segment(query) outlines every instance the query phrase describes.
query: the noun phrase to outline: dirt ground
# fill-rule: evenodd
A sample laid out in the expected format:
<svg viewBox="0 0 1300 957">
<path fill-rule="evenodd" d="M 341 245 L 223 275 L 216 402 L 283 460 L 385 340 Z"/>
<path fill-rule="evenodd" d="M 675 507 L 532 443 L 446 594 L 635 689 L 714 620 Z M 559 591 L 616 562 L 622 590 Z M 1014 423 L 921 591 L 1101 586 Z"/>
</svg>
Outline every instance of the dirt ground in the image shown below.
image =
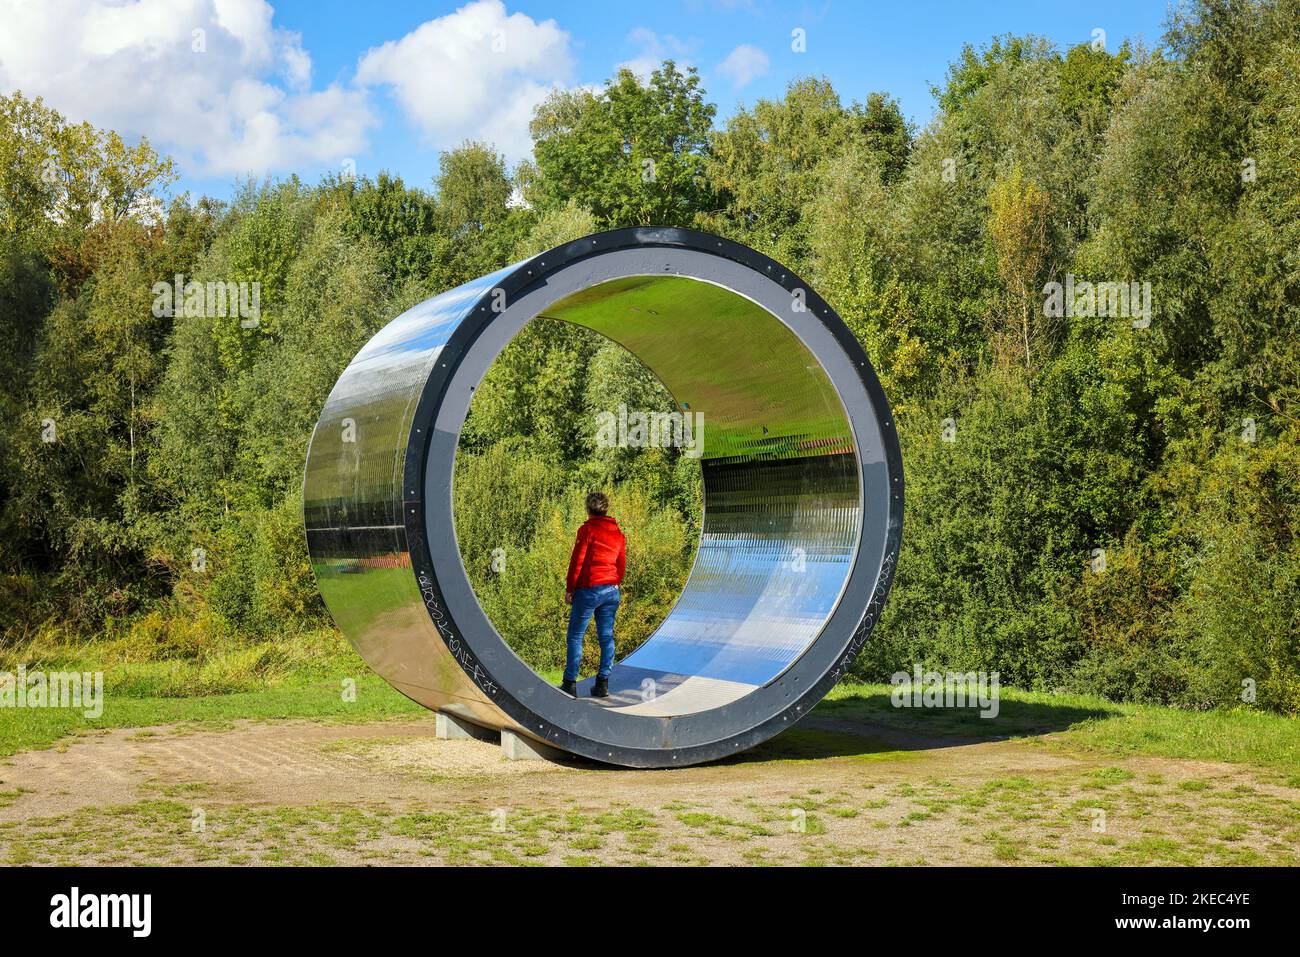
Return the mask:
<svg viewBox="0 0 1300 957">
<path fill-rule="evenodd" d="M 241 722 L 219 730 L 177 726 L 104 732 L 71 739 L 55 749 L 22 753 L 0 762 L 0 863 L 241 864 L 998 864 L 1111 863 L 1300 864 L 1300 791 L 1269 782 L 1240 766 L 1140 757 L 1119 759 L 1071 754 L 1045 737 L 979 743 L 916 737 L 843 719 L 815 717 L 752 752 L 711 766 L 661 771 L 625 771 L 592 765 L 503 760 L 499 747 L 485 742 L 437 740 L 432 717 L 351 725 L 301 721 Z"/>
</svg>

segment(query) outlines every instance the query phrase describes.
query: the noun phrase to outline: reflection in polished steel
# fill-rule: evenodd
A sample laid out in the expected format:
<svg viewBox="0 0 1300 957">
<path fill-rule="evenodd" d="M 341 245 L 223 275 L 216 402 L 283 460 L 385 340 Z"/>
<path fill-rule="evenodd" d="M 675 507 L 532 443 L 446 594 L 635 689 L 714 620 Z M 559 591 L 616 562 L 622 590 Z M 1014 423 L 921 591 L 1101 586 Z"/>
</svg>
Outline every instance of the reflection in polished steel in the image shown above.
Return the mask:
<svg viewBox="0 0 1300 957">
<path fill-rule="evenodd" d="M 842 403 L 823 369 L 791 330 L 761 306 L 726 289 L 682 276 L 639 276 L 605 282 L 565 298 L 545 314 L 596 330 L 631 351 L 664 383 L 680 407 L 703 414 L 703 479 L 707 502 L 697 559 L 681 598 L 657 631 L 616 669 L 607 706 L 624 707 L 646 714 L 679 714 L 719 705 L 774 679 L 810 644 L 834 607 L 851 566 L 858 535 L 860 491 L 851 430 Z"/>
<path fill-rule="evenodd" d="M 891 415 L 866 358 L 826 303 L 778 264 L 736 244 L 684 229 L 629 229 L 588 237 L 437 296 L 395 319 L 361 350 L 332 391 L 313 436 L 304 486 L 308 545 L 323 596 L 343 633 L 371 666 L 397 688 L 423 704 L 496 728 L 510 728 L 587 757 L 633 766 L 674 766 L 709 760 L 753 745 L 795 722 L 839 679 L 875 623 L 892 579 L 901 530 L 902 475 Z M 659 377 L 683 411 L 703 414 L 704 517 L 699 551 L 682 596 L 654 634 L 614 669 L 609 700 L 572 699 L 546 684 L 509 651 L 473 596 L 454 539 L 450 492 L 456 443 L 474 388 L 505 343 L 538 314 L 581 325 L 623 345 Z"/>
</svg>

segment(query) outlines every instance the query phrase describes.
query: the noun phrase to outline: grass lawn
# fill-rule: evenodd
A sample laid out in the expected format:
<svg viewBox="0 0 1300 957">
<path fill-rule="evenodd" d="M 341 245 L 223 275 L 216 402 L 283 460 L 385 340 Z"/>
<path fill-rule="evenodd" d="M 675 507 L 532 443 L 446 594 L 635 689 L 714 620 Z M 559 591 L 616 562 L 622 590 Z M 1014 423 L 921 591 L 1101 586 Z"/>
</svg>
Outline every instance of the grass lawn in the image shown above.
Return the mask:
<svg viewBox="0 0 1300 957">
<path fill-rule="evenodd" d="M 23 750 L 50 747 L 69 735 L 86 731 L 193 722 L 215 725 L 239 719 L 271 720 L 296 718 L 362 722 L 429 713 L 373 674 L 359 657 L 331 632 L 303 634 L 276 644 L 263 643 L 218 650 L 201 657 L 146 661 L 122 660 L 121 651 L 109 645 L 101 659 L 94 658 L 95 644 L 76 649 L 43 649 L 24 661 L 29 671 L 104 672 L 103 714 L 91 719 L 78 709 L 30 708 L 0 708 L 0 758 Z M 3 656 L 0 671 L 16 672 L 19 662 Z"/>
<path fill-rule="evenodd" d="M 290 681 L 260 690 L 188 698 L 107 694 L 102 716 L 92 719 L 72 709 L 0 709 L 0 758 L 23 750 L 53 746 L 68 735 L 99 729 L 126 728 L 179 723 L 205 723 L 217 726 L 238 719 L 272 720 L 297 718 L 363 722 L 410 715 L 419 717 L 429 712 L 394 690 L 376 676 L 368 675 L 356 678 L 356 701 L 343 700 L 341 680 Z"/>
<path fill-rule="evenodd" d="M 270 653 L 264 648 L 242 648 L 201 661 L 91 663 L 54 657 L 29 663 L 29 668 L 106 672 L 103 715 L 91 719 L 74 709 L 0 709 L 0 756 L 54 745 L 66 736 L 89 730 L 181 723 L 228 723 L 237 719 L 314 719 L 361 722 L 428 713 L 372 674 L 356 655 L 336 641 L 326 654 L 313 657 L 302 649 Z M 1143 755 L 1247 764 L 1274 771 L 1294 786 L 1300 786 L 1300 721 L 1251 710 L 1191 712 L 1153 705 L 1116 704 L 1097 697 L 1002 689 L 998 716 L 982 719 L 977 709 L 894 708 L 888 685 L 848 682 L 840 684 L 812 713 L 923 735 L 977 739 L 1030 737 L 1045 747 L 1112 756 Z M 344 700 L 345 681 L 355 682 L 355 701 Z M 15 663 L 0 660 L 0 670 L 16 668 Z"/>
<path fill-rule="evenodd" d="M 1042 739 L 1043 746 L 1110 756 L 1147 755 L 1173 758 L 1248 764 L 1280 772 L 1295 786 L 1300 786 L 1300 720 L 1243 708 L 1195 713 L 1157 705 L 1114 703 L 1100 697 L 1023 691 L 1002 686 L 998 716 L 982 719 L 977 709 L 894 708 L 888 684 L 841 683 L 813 713 L 846 718 L 917 733 L 981 739 L 1051 735 Z"/>
<path fill-rule="evenodd" d="M 850 682 L 839 686 L 813 711 L 813 718 L 720 766 L 671 771 L 671 789 L 648 789 L 642 775 L 552 766 L 511 771 L 472 765 L 451 770 L 384 763 L 392 747 L 430 743 L 351 727 L 374 720 L 425 717 L 429 713 L 390 688 L 334 639 L 317 654 L 288 642 L 274 650 L 235 648 L 194 659 L 103 664 L 106 690 L 103 715 L 93 720 L 74 710 L 0 708 L 0 758 L 28 749 L 58 748 L 81 732 L 154 726 L 223 730 L 238 720 L 340 722 L 338 728 L 252 727 L 248 735 L 280 735 L 308 763 L 348 754 L 346 778 L 362 797 L 300 788 L 296 777 L 291 795 L 231 765 L 218 747 L 213 764 L 137 768 L 125 800 L 59 809 L 60 783 L 37 788 L 30 777 L 0 785 L 0 806 L 43 801 L 52 809 L 0 820 L 0 864 L 220 864 L 805 864 L 1295 865 L 1300 844 L 1300 804 L 1274 785 L 1300 788 L 1300 722 L 1246 710 L 1201 713 L 1002 688 L 997 718 L 981 719 L 977 710 L 895 708 L 887 685 Z M 424 800 L 389 799 L 386 789 L 395 774 L 437 784 Z M 28 667 L 97 670 L 74 657 L 45 653 Z M 1147 757 L 1231 763 L 1186 767 L 1125 759 Z M 191 826 L 195 807 L 205 808 L 205 830 Z M 179 694 L 188 686 L 209 692 Z"/>
</svg>

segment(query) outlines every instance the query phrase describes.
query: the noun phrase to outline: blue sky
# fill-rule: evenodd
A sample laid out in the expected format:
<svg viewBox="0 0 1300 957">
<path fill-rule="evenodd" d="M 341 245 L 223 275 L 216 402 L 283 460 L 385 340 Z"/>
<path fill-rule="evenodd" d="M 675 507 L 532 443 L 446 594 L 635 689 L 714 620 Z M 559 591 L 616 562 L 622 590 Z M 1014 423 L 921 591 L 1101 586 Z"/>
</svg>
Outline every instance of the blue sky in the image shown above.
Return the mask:
<svg viewBox="0 0 1300 957">
<path fill-rule="evenodd" d="M 312 182 L 326 170 L 354 168 L 362 176 L 389 169 L 413 184 L 429 186 L 440 152 L 468 137 L 491 139 L 513 161 L 527 154 L 526 120 L 534 103 L 552 87 L 598 86 L 624 63 L 642 71 L 664 56 L 698 67 L 722 123 L 739 105 L 780 94 L 798 76 L 825 75 L 847 101 L 884 90 L 898 99 L 908 119 L 923 126 L 935 109 L 930 91 L 967 41 L 979 46 L 1000 33 L 1040 34 L 1063 48 L 1092 39 L 1094 29 L 1104 30 L 1110 50 L 1129 37 L 1158 44 L 1168 12 L 1165 0 L 1099 0 L 1085 4 L 1011 0 L 986 9 L 963 2 L 866 3 L 849 0 L 664 0 L 656 3 L 574 0 L 480 0 L 374 3 L 340 0 L 52 0 L 43 5 L 0 0 L 8 40 L 0 35 L 0 88 L 41 95 L 68 116 L 149 138 L 181 163 L 181 189 L 227 198 L 241 177 L 298 173 Z M 792 51 L 793 30 L 805 31 L 806 52 Z"/>
</svg>

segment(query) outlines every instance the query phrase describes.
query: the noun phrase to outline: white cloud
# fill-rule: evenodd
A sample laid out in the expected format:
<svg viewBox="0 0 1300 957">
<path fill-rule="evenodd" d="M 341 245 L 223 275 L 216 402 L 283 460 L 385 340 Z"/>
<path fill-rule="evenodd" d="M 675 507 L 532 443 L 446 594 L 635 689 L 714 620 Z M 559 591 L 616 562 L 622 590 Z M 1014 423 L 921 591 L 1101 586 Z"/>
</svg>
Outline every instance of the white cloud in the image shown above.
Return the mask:
<svg viewBox="0 0 1300 957">
<path fill-rule="evenodd" d="M 640 49 L 638 54 L 631 59 L 618 63 L 615 70 L 628 69 L 643 81 L 647 81 L 654 70 L 659 68 L 665 59 L 674 59 L 682 69 L 689 65 L 689 46 L 672 34 L 659 34 L 645 27 L 637 27 L 628 35 L 627 42 Z"/>
<path fill-rule="evenodd" d="M 719 75 L 730 80 L 735 89 L 741 89 L 768 71 L 770 64 L 770 59 L 764 51 L 752 45 L 744 44 L 738 46 L 717 66 L 716 71 Z"/>
<path fill-rule="evenodd" d="M 357 67 L 357 82 L 363 85 L 388 87 L 410 121 L 437 147 L 450 148 L 469 138 L 487 140 L 512 161 L 528 156 L 532 146 L 527 127 L 535 107 L 555 88 L 567 82 L 573 69 L 569 35 L 552 20 L 538 22 L 521 13 L 508 14 L 502 0 L 477 0 L 447 15 L 425 22 L 405 36 L 365 52 Z"/>
<path fill-rule="evenodd" d="M 265 0 L 57 0 L 0 0 L 0 88 L 39 96 L 74 121 L 86 120 L 129 136 L 146 135 L 156 146 L 176 157 L 187 174 L 204 176 L 270 172 L 316 165 L 335 165 L 366 148 L 366 131 L 374 122 L 364 92 L 335 85 L 311 91 L 311 59 L 297 34 L 273 27 L 273 10 Z"/>
</svg>

